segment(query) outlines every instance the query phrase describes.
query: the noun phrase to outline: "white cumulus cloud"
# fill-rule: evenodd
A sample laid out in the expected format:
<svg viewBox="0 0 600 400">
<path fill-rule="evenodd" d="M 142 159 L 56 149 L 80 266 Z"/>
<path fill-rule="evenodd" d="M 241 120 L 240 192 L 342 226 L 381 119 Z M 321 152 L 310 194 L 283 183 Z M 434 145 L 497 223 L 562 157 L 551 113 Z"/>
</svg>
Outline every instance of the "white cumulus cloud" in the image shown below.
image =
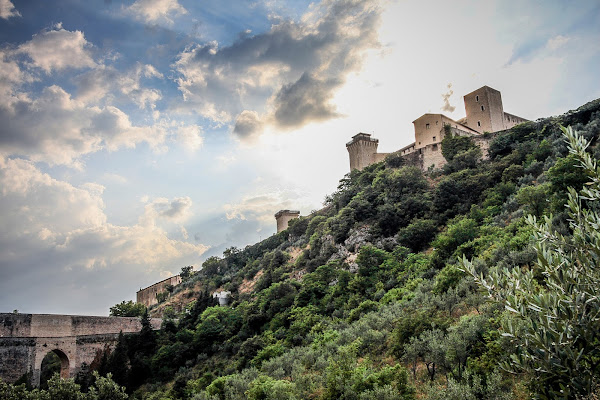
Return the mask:
<svg viewBox="0 0 600 400">
<path fill-rule="evenodd" d="M 187 14 L 187 10 L 179 4 L 177 0 L 137 0 L 125 10 L 136 17 L 134 18 L 150 23 L 164 22 L 172 25 L 174 17 Z"/>
<path fill-rule="evenodd" d="M 112 151 L 122 148 L 132 148 L 143 141 L 158 150 L 164 141 L 166 134 L 165 128 L 159 125 L 143 126 L 135 126 L 123 111 L 113 106 L 87 106 L 82 102 L 72 98 L 65 90 L 57 86 L 51 86 L 44 89 L 41 95 L 35 99 L 24 97 L 14 97 L 8 104 L 0 104 L 0 119 L 11 123 L 0 126 L 0 154 L 7 154 L 26 156 L 35 161 L 42 161 L 52 164 L 63 164 L 75 166 L 79 161 L 80 156 L 104 149 Z"/>
<path fill-rule="evenodd" d="M 83 32 L 79 31 L 70 31 L 63 29 L 60 23 L 51 29 L 43 31 L 33 36 L 31 40 L 20 45 L 17 51 L 26 55 L 33 61 L 29 64 L 40 69 L 49 74 L 54 70 L 62 70 L 68 68 L 77 68 L 94 67 L 96 64 L 93 59 L 90 49 L 91 45 L 85 38 Z"/>
<path fill-rule="evenodd" d="M 13 3 L 9 0 L 0 0 L 0 18 L 4 19 L 8 19 L 12 17 L 22 16 L 21 15 L 15 8 Z"/>
</svg>

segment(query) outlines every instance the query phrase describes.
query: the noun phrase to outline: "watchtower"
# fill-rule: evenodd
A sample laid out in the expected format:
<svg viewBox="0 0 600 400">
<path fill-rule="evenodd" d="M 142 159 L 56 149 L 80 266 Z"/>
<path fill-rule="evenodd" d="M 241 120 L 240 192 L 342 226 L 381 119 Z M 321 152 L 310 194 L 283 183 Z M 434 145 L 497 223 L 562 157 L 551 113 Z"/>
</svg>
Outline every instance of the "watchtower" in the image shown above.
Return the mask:
<svg viewBox="0 0 600 400">
<path fill-rule="evenodd" d="M 275 216 L 277 224 L 277 233 L 278 233 L 288 228 L 289 221 L 298 218 L 300 215 L 300 211 L 293 210 L 289 210 L 281 210 L 276 213 Z"/>
<path fill-rule="evenodd" d="M 501 92 L 487 86 L 484 86 L 464 96 L 464 100 L 466 115 L 465 125 L 474 130 L 480 133 L 487 132 L 496 132 L 506 129 L 504 121 L 504 112 L 502 103 Z"/>
<path fill-rule="evenodd" d="M 367 166 L 377 161 L 376 157 L 379 139 L 371 138 L 371 134 L 359 133 L 357 135 L 353 136 L 351 141 L 346 144 L 347 149 L 349 153 L 350 165 L 350 170 L 356 169 L 361 170 Z"/>
</svg>

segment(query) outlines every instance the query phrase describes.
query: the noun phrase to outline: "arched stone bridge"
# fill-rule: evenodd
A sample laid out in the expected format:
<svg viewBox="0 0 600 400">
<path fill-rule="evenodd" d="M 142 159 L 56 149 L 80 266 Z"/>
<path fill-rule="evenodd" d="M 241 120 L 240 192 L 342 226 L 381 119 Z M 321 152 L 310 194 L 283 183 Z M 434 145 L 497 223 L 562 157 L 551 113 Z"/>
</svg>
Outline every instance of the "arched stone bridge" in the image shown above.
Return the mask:
<svg viewBox="0 0 600 400">
<path fill-rule="evenodd" d="M 75 376 L 83 364 L 90 365 L 95 359 L 99 359 L 106 348 L 112 348 L 116 343 L 120 332 L 127 333 L 139 332 L 141 328 L 140 318 L 118 317 L 76 316 L 64 315 L 0 313 L 0 378 L 7 382 L 14 382 L 27 373 L 31 373 L 32 384 L 39 387 L 42 361 L 49 352 L 55 352 L 61 360 L 61 377 L 66 378 Z M 161 319 L 152 319 L 152 325 L 154 329 L 160 329 Z"/>
</svg>

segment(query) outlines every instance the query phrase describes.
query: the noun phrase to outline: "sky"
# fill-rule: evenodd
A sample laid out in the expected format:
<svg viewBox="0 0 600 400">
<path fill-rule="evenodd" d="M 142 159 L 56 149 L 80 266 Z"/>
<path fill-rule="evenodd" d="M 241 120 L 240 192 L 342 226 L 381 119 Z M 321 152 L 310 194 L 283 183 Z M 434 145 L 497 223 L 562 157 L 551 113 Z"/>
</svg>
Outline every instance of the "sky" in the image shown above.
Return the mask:
<svg viewBox="0 0 600 400">
<path fill-rule="evenodd" d="M 134 300 L 136 291 L 179 272 L 183 266 L 195 266 L 233 246 L 242 248 L 276 233 L 274 214 L 281 209 L 298 209 L 303 216 L 321 208 L 326 195 L 332 193 L 350 168 L 345 144 L 355 133 L 366 132 L 379 139 L 379 152 L 392 152 L 414 141 L 412 122 L 424 113 L 443 113 L 454 120 L 465 116 L 462 96 L 486 84 L 502 92 L 505 111 L 532 120 L 562 113 L 600 97 L 600 3 L 593 1 L 508 1 L 280 0 L 226 1 L 171 0 L 0 0 L 0 291 L 0 312 L 107 315 L 111 306 L 125 300 Z"/>
</svg>

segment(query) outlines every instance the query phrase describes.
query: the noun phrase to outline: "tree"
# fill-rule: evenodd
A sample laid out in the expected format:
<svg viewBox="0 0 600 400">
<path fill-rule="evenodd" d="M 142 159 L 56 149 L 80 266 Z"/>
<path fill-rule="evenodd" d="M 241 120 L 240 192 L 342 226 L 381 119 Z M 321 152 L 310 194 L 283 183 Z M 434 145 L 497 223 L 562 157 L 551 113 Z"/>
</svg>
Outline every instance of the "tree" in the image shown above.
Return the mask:
<svg viewBox="0 0 600 400">
<path fill-rule="evenodd" d="M 114 350 L 111 354 L 108 360 L 107 370 L 111 373 L 114 378 L 114 381 L 121 385 L 127 386 L 129 375 L 129 359 L 127 353 L 127 346 L 125 338 L 122 332 L 120 332 L 116 346 Z"/>
<path fill-rule="evenodd" d="M 123 301 L 110 308 L 110 316 L 119 317 L 139 317 L 143 315 L 146 310 L 146 306 L 141 303 L 135 303 L 130 300 L 128 301 Z"/>
<path fill-rule="evenodd" d="M 445 124 L 444 128 L 445 132 L 445 136 L 441 143 L 442 149 L 442 154 L 447 161 L 450 162 L 460 153 L 468 151 L 477 147 L 472 138 L 467 136 L 463 136 L 453 135 L 450 129 L 446 129 L 450 126 Z"/>
<path fill-rule="evenodd" d="M 180 274 L 179 274 L 183 282 L 184 281 L 185 281 L 192 277 L 194 275 L 193 266 L 185 266 L 181 268 Z"/>
<path fill-rule="evenodd" d="M 569 152 L 577 157 L 582 173 L 589 174 L 591 180 L 580 193 L 569 187 L 566 207 L 569 215 L 571 236 L 566 237 L 553 230 L 551 215 L 539 221 L 532 215 L 526 220 L 535 229 L 534 238 L 538 259 L 532 269 L 524 270 L 518 268 L 496 271 L 486 277 L 476 272 L 472 263 L 464 258 L 463 266 L 488 293 L 494 299 L 503 304 L 512 317 L 503 324 L 504 335 L 510 337 L 516 344 L 516 352 L 510 356 L 510 366 L 516 371 L 526 371 L 534 376 L 532 383 L 540 399 L 570 399 L 591 394 L 600 376 L 600 254 L 600 215 L 597 210 L 600 204 L 600 171 L 595 160 L 585 152 L 590 143 L 569 128 L 560 127 L 569 142 Z"/>
<path fill-rule="evenodd" d="M 125 388 L 119 385 L 112 380 L 111 374 L 109 374 L 105 377 L 100 376 L 95 370 L 93 373 L 95 380 L 94 388 L 92 387 L 88 396 L 90 399 L 105 400 L 127 400 L 128 396 L 125 392 Z"/>
</svg>

